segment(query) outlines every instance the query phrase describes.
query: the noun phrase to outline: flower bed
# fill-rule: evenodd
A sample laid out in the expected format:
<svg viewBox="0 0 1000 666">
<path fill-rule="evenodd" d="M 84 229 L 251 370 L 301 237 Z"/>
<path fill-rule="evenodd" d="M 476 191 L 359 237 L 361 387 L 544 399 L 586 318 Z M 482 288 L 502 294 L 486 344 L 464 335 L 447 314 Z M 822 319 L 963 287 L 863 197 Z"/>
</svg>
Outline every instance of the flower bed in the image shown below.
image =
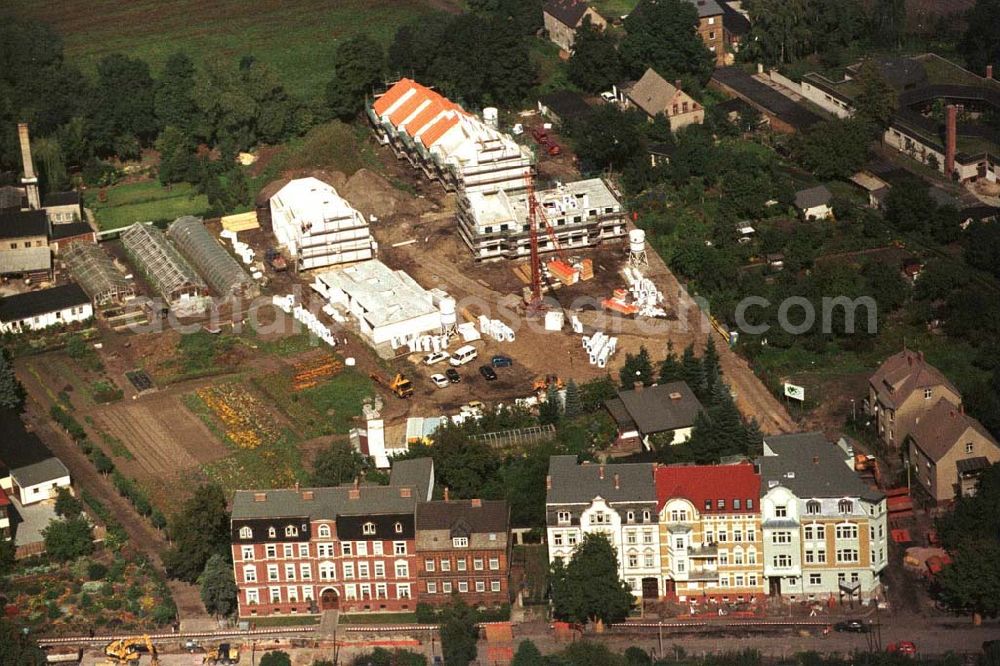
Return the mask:
<svg viewBox="0 0 1000 666">
<path fill-rule="evenodd" d="M 242 449 L 254 449 L 260 446 L 274 443 L 281 435 L 271 423 L 271 418 L 265 406 L 251 393 L 239 384 L 233 383 L 207 387 L 197 390 L 197 396 L 224 425 L 226 438 L 235 446 Z"/>
</svg>

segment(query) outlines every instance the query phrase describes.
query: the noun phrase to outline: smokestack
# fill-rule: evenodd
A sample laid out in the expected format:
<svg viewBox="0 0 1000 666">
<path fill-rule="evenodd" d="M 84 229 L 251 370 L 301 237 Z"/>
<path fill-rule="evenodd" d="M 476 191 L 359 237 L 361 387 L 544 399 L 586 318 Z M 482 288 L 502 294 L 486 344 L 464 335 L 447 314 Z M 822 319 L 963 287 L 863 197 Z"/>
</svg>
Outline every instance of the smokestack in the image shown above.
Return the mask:
<svg viewBox="0 0 1000 666">
<path fill-rule="evenodd" d="M 986 69 L 985 78 L 988 79 L 992 79 L 993 77 L 993 66 L 992 64 L 988 64 L 986 65 Z"/>
<path fill-rule="evenodd" d="M 446 485 L 444 491 L 444 501 L 447 502 L 449 501 L 449 489 Z"/>
<path fill-rule="evenodd" d="M 35 173 L 31 154 L 28 124 L 21 123 L 17 125 L 22 157 L 24 176 L 21 181 L 25 188 L 27 194 L 29 209 L 34 210 L 40 209 L 40 202 L 38 186 L 38 180 Z"/>
<path fill-rule="evenodd" d="M 599 466 L 599 478 L 600 480 L 604 480 L 605 476 L 605 471 L 604 466 L 603 464 Z"/>
<path fill-rule="evenodd" d="M 613 477 L 614 484 L 614 488 L 617 490 L 620 489 L 620 477 L 618 473 L 615 473 Z"/>
<path fill-rule="evenodd" d="M 945 175 L 950 177 L 954 170 L 955 165 L 957 127 L 957 107 L 953 104 L 946 105 L 946 148 L 944 169 Z"/>
</svg>

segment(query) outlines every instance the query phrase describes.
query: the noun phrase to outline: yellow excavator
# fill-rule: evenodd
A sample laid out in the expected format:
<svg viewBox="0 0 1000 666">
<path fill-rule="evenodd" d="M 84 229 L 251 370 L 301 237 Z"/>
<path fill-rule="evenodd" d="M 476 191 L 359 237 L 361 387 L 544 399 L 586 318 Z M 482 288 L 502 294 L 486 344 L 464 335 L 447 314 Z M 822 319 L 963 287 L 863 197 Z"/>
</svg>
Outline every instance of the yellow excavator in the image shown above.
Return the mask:
<svg viewBox="0 0 1000 666">
<path fill-rule="evenodd" d="M 227 643 L 222 643 L 216 647 L 208 649 L 202 661 L 203 664 L 218 664 L 224 666 L 239 663 L 239 650 L 237 646 Z"/>
<path fill-rule="evenodd" d="M 158 666 L 158 657 L 156 649 L 148 635 L 141 637 L 133 637 L 115 640 L 105 646 L 105 655 L 111 659 L 116 666 L 127 666 L 138 665 L 143 653 L 148 653 L 151 658 L 150 666 Z"/>
<path fill-rule="evenodd" d="M 410 380 L 401 373 L 397 373 L 392 380 L 388 380 L 377 373 L 371 373 L 370 378 L 379 384 L 385 387 L 400 398 L 408 398 L 412 396 L 414 389 Z"/>
</svg>

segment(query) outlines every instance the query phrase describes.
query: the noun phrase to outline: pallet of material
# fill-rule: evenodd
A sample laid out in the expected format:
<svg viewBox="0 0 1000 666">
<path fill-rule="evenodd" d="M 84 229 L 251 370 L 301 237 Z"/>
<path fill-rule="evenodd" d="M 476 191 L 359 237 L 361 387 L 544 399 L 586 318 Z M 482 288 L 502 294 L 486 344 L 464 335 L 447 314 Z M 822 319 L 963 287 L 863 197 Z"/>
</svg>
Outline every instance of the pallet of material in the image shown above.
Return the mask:
<svg viewBox="0 0 1000 666">
<path fill-rule="evenodd" d="M 256 211 L 251 211 L 244 213 L 237 214 L 221 217 L 221 224 L 224 230 L 235 232 L 247 231 L 260 228 Z"/>
<path fill-rule="evenodd" d="M 579 270 L 579 279 L 582 281 L 593 279 L 594 275 L 594 272 L 592 259 L 588 258 L 583 260 L 577 265 L 573 265 Z"/>
<path fill-rule="evenodd" d="M 523 283 L 527 285 L 531 283 L 531 272 L 529 264 L 520 264 L 512 267 L 512 271 L 517 278 Z"/>
<path fill-rule="evenodd" d="M 580 272 L 568 264 L 560 260 L 552 260 L 546 265 L 549 272 L 565 285 L 571 285 L 577 283 L 580 278 Z"/>
</svg>

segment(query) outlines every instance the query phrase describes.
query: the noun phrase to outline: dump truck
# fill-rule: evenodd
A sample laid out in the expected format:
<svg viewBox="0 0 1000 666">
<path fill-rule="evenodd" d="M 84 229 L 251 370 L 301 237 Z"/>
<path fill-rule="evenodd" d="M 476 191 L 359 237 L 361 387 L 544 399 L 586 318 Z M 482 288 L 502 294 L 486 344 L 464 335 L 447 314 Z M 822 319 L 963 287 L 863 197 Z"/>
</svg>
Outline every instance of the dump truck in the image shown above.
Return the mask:
<svg viewBox="0 0 1000 666">
<path fill-rule="evenodd" d="M 397 373 L 391 381 L 376 373 L 372 373 L 369 378 L 388 389 L 398 397 L 405 399 L 411 397 L 414 391 L 412 382 L 401 373 Z"/>
<path fill-rule="evenodd" d="M 223 643 L 215 647 L 208 649 L 202 661 L 203 664 L 220 664 L 224 666 L 239 663 L 239 651 L 237 647 L 229 643 Z"/>
</svg>

